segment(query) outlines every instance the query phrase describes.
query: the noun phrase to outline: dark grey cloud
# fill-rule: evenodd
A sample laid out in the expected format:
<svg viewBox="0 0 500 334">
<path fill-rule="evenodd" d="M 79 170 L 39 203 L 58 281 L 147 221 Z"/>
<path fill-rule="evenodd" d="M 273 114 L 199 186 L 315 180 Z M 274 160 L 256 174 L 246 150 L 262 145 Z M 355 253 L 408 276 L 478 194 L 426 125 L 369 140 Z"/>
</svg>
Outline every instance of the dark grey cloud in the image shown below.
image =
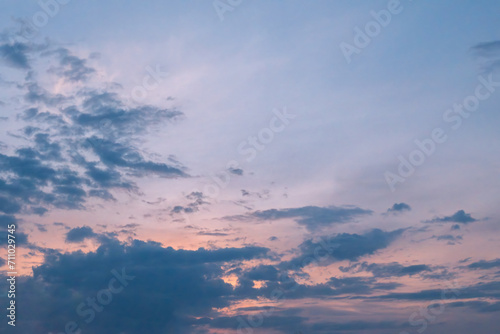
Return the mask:
<svg viewBox="0 0 500 334">
<path fill-rule="evenodd" d="M 38 105 L 42 104 L 49 107 L 56 107 L 70 99 L 60 94 L 52 94 L 42 87 L 41 87 L 35 82 L 30 82 L 26 84 L 26 88 L 27 92 L 25 93 L 24 98 L 26 102 Z M 56 124 L 60 125 L 64 125 L 65 123 L 60 116 L 49 112 L 38 113 L 38 109 L 34 108 L 30 108 L 28 114 L 22 115 L 20 117 L 26 120 L 32 119 L 42 122 Z"/>
<path fill-rule="evenodd" d="M 244 173 L 243 169 L 239 168 L 234 168 L 232 167 L 228 169 L 229 172 L 235 175 L 242 176 Z"/>
<path fill-rule="evenodd" d="M 328 265 L 335 262 L 346 260 L 355 261 L 364 256 L 373 254 L 378 251 L 386 248 L 395 240 L 403 234 L 403 229 L 387 232 L 379 229 L 375 229 L 362 234 L 351 234 L 345 233 L 339 234 L 315 241 L 311 239 L 304 241 L 299 247 L 300 255 L 286 262 L 281 263 L 280 268 L 302 268 L 313 262 L 319 265 Z"/>
<path fill-rule="evenodd" d="M 89 77 L 91 75 L 96 72 L 92 67 L 87 66 L 87 60 L 78 57 L 73 55 L 68 49 L 64 48 L 60 48 L 50 53 L 54 53 L 58 55 L 60 61 L 59 66 L 55 66 L 49 69 L 49 73 L 54 73 L 70 81 L 77 82 L 82 81 L 86 81 Z"/>
<path fill-rule="evenodd" d="M 471 263 L 466 267 L 473 270 L 485 270 L 495 268 L 499 268 L 500 266 L 500 259 L 493 259 L 495 260 L 486 261 L 488 260 L 483 260 Z"/>
<path fill-rule="evenodd" d="M 397 332 L 397 329 L 403 329 L 409 327 L 405 323 L 394 321 L 385 321 L 373 322 L 365 321 L 359 320 L 361 321 L 354 321 L 342 323 L 338 322 L 321 322 L 310 326 L 311 332 L 318 333 L 332 333 L 340 331 L 343 332 L 370 331 L 376 330 L 395 331 Z"/>
<path fill-rule="evenodd" d="M 338 207 L 332 206 L 328 207 L 306 206 L 305 207 L 280 209 L 273 209 L 261 211 L 257 211 L 250 213 L 245 216 L 235 216 L 225 217 L 225 219 L 232 220 L 246 220 L 250 219 L 267 220 L 276 220 L 288 218 L 294 218 L 297 223 L 304 226 L 309 230 L 316 230 L 326 226 L 351 222 L 356 218 L 360 216 L 372 214 L 372 211 L 353 206 L 348 206 Z"/>
<path fill-rule="evenodd" d="M 347 267 L 340 267 L 339 269 L 344 272 L 358 273 L 363 271 L 372 273 L 374 277 L 380 278 L 395 277 L 410 276 L 432 271 L 432 268 L 428 265 L 422 264 L 405 266 L 400 264 L 396 262 L 390 263 L 371 263 L 364 262 L 360 263 L 357 263 Z"/>
<path fill-rule="evenodd" d="M 98 193 L 98 191 L 104 191 L 105 189 L 116 188 L 120 188 L 132 190 L 137 189 L 133 183 L 123 180 L 122 176 L 117 170 L 110 168 L 103 169 L 96 167 L 96 163 L 85 163 L 86 170 L 85 174 L 93 181 L 97 184 L 99 188 L 104 188 L 99 190 L 94 190 L 95 196 L 103 198 L 110 196 L 112 196 L 108 193 Z"/>
<path fill-rule="evenodd" d="M 500 54 L 500 41 L 492 41 L 490 42 L 486 42 L 480 43 L 472 47 L 472 50 L 476 52 L 481 55 Z"/>
<path fill-rule="evenodd" d="M 31 42 L 14 44 L 0 44 L 0 54 L 16 66 L 31 69 L 24 82 L 16 83 L 24 102 L 19 107 L 18 120 L 26 123 L 18 138 L 25 140 L 25 144 L 20 147 L 14 147 L 14 153 L 0 154 L 0 211 L 8 214 L 19 213 L 42 215 L 52 208 L 81 210 L 86 208 L 86 203 L 90 197 L 111 201 L 115 199 L 112 192 L 117 189 L 141 193 L 132 178 L 156 176 L 166 178 L 189 177 L 183 165 L 171 157 L 164 161 L 152 161 L 145 152 L 140 149 L 141 136 L 148 134 L 152 128 L 159 129 L 169 121 L 174 121 L 183 115 L 180 111 L 146 105 L 132 106 L 114 88 L 96 88 L 86 80 L 94 71 L 85 59 L 77 57 L 67 48 L 62 48 L 50 43 L 39 45 Z M 55 93 L 38 81 L 36 74 L 43 71 L 43 67 L 51 66 L 48 72 L 73 82 L 80 82 L 77 86 L 69 85 L 64 95 Z M 44 57 L 43 62 L 36 62 L 40 57 Z M 34 64 L 29 64 L 31 58 Z"/>
<path fill-rule="evenodd" d="M 333 277 L 327 283 L 313 284 L 301 284 L 291 275 L 287 274 L 287 270 L 280 270 L 277 279 L 272 270 L 260 268 L 260 265 L 257 269 L 243 272 L 238 268 L 233 271 L 238 274 L 238 285 L 233 292 L 238 299 L 252 299 L 257 300 L 266 297 L 268 298 L 274 295 L 286 296 L 287 299 L 302 299 L 315 298 L 324 299 L 336 297 L 341 298 L 347 296 L 368 296 L 377 292 L 394 290 L 402 285 L 395 282 L 377 282 L 376 278 L 368 277 Z M 257 289 L 254 281 L 263 281 L 266 283 Z M 248 276 L 252 272 L 254 279 Z"/>
<path fill-rule="evenodd" d="M 228 317 L 221 316 L 214 319 L 205 319 L 205 322 L 210 325 L 211 328 L 220 329 L 231 329 L 235 330 L 239 328 L 239 332 L 244 333 L 256 333 L 260 330 L 267 330 L 272 329 L 281 333 L 298 333 L 297 328 L 303 328 L 308 318 L 297 316 L 280 314 L 273 309 L 271 315 L 265 317 L 265 319 L 260 326 L 252 326 L 244 319 L 246 318 L 240 316 Z M 261 312 L 270 311 L 268 310 L 264 310 Z"/>
<path fill-rule="evenodd" d="M 451 222 L 463 224 L 467 224 L 470 223 L 478 221 L 477 220 L 463 210 L 460 210 L 450 216 L 438 217 L 431 220 L 425 221 L 427 223 L 446 223 Z"/>
<path fill-rule="evenodd" d="M 395 203 L 392 207 L 387 210 L 388 213 L 394 213 L 407 211 L 411 211 L 411 207 L 407 204 L 402 202 L 400 203 Z"/>
<path fill-rule="evenodd" d="M 82 242 L 86 239 L 91 238 L 93 238 L 98 235 L 94 232 L 92 228 L 87 226 L 82 226 L 84 227 L 77 227 L 70 230 L 66 233 L 66 236 L 65 241 L 69 243 L 77 243 Z"/>
<path fill-rule="evenodd" d="M 199 211 L 201 206 L 210 204 L 207 199 L 209 198 L 201 192 L 197 191 L 192 192 L 185 196 L 185 199 L 189 202 L 183 206 L 184 205 L 177 205 L 172 208 L 170 212 L 173 214 L 185 213 L 188 214 Z"/>
<path fill-rule="evenodd" d="M 290 315 L 285 311 L 273 309 L 271 310 L 261 310 L 260 313 L 265 314 L 264 320 L 260 326 L 252 326 L 255 322 L 248 321 L 246 317 L 237 316 L 231 317 L 221 317 L 211 320 L 206 320 L 212 328 L 221 329 L 238 329 L 242 333 L 256 333 L 260 330 L 265 331 L 272 330 L 281 333 L 293 333 L 297 334 L 314 333 L 324 334 L 331 333 L 356 333 L 362 331 L 364 332 L 378 330 L 385 330 L 385 332 L 396 331 L 399 329 L 408 328 L 407 324 L 395 321 L 385 321 L 373 322 L 360 320 L 356 321 L 338 322 L 330 321 L 326 322 L 322 321 L 318 321 L 311 323 L 308 318 L 298 315 Z M 251 319 L 254 320 L 255 316 Z"/>
<path fill-rule="evenodd" d="M 26 206 L 26 213 L 34 213 L 39 215 L 46 212 L 46 208 L 40 206 L 45 205 L 67 209 L 81 209 L 85 200 L 86 192 L 82 187 L 87 183 L 86 180 L 79 178 L 76 173 L 64 167 L 53 168 L 48 164 L 45 163 L 37 157 L 25 154 L 27 152 L 23 151 L 17 156 L 7 156 L 0 153 L 0 195 L 6 196 L 12 201 L 16 201 L 19 206 Z M 51 188 L 50 192 L 44 191 Z"/>
<path fill-rule="evenodd" d="M 179 177 L 187 177 L 186 173 L 180 169 L 164 163 L 159 163 L 145 160 L 134 148 L 106 140 L 101 140 L 98 145 L 92 145 L 93 150 L 99 157 L 101 162 L 111 168 L 121 167 L 127 170 L 137 176 L 142 176 L 154 174 L 164 177 L 174 178 Z M 91 140 L 97 142 L 98 138 L 92 136 Z"/>
<path fill-rule="evenodd" d="M 375 278 L 371 277 L 347 277 L 339 278 L 333 277 L 329 280 L 328 284 L 335 288 L 336 292 L 339 294 L 371 294 L 375 290 L 393 290 L 401 286 L 401 284 L 392 282 L 388 283 L 381 283 L 377 282 Z"/>
<path fill-rule="evenodd" d="M 15 236 L 16 246 L 18 247 L 19 246 L 29 248 L 33 245 L 31 243 L 30 245 L 28 238 L 30 237 L 26 233 L 19 231 L 19 226 L 16 227 Z M 8 231 L 7 226 L 3 226 L 4 229 L 0 231 L 0 246 L 6 246 L 8 243 L 8 234 L 10 234 Z"/>
<path fill-rule="evenodd" d="M 121 138 L 132 135 L 145 134 L 148 128 L 154 125 L 160 125 L 167 121 L 172 121 L 178 119 L 183 115 L 180 111 L 173 109 L 166 109 L 145 105 L 134 107 L 127 106 L 120 98 L 118 94 L 113 92 L 100 90 L 91 90 L 91 91 L 79 93 L 84 97 L 83 103 L 79 106 L 70 106 L 64 109 L 64 113 L 72 119 L 74 125 L 82 127 L 85 131 L 92 130 L 97 131 L 106 139 Z"/>
<path fill-rule="evenodd" d="M 431 238 L 438 240 L 438 241 L 440 240 L 449 241 L 447 242 L 451 245 L 454 245 L 456 241 L 457 242 L 461 242 L 459 241 L 463 240 L 463 237 L 459 235 L 455 236 L 450 234 L 445 234 L 447 235 L 434 236 Z"/>
<path fill-rule="evenodd" d="M 0 214 L 0 224 L 5 230 L 7 227 L 7 225 L 9 225 L 17 223 L 18 221 L 16 217 L 11 215 L 6 215 Z"/>
<path fill-rule="evenodd" d="M 2 196 L 0 196 L 0 212 L 2 212 L 6 214 L 10 214 L 17 213 L 21 210 L 21 207 L 16 201 L 6 197 Z"/>
<path fill-rule="evenodd" d="M 203 231 L 199 231 L 197 234 L 197 235 L 210 236 L 226 236 L 230 235 L 228 233 L 220 232 Z"/>
<path fill-rule="evenodd" d="M 491 303 L 483 301 L 461 301 L 457 302 L 447 303 L 443 306 L 453 308 L 468 308 L 480 313 L 500 312 L 500 302 Z M 429 306 L 429 308 L 438 307 L 434 304 Z"/>
<path fill-rule="evenodd" d="M 38 231 L 43 232 L 47 232 L 47 230 L 45 226 L 45 225 L 37 223 L 35 223 L 36 228 L 37 226 Z"/>
<path fill-rule="evenodd" d="M 278 280 L 279 270 L 275 267 L 271 265 L 260 265 L 258 266 L 253 268 L 244 273 L 244 277 L 251 280 L 277 281 Z"/>
<path fill-rule="evenodd" d="M 234 292 L 233 287 L 223 281 L 224 271 L 220 265 L 267 257 L 268 249 L 259 247 L 225 248 L 220 249 L 176 250 L 170 247 L 162 247 L 159 243 L 133 240 L 126 244 L 111 238 L 102 241 L 101 246 L 94 252 L 84 253 L 80 251 L 69 253 L 52 252 L 46 255 L 43 265 L 33 268 L 33 277 L 18 278 L 16 302 L 25 305 L 23 309 L 23 321 L 18 321 L 16 328 L 22 333 L 49 332 L 64 332 L 66 323 L 74 320 L 83 331 L 99 334 L 115 332 L 140 333 L 203 333 L 197 319 L 215 315 L 215 309 L 229 306 Z M 103 306 L 103 312 L 94 312 L 94 319 L 89 323 L 85 322 L 91 318 L 91 307 L 87 305 L 87 298 L 95 298 L 99 290 L 108 289 L 108 283 L 114 276 L 112 270 L 116 271 L 118 275 L 132 277 L 122 291 L 113 295 L 111 303 Z M 6 279 L 1 277 L 0 288 L 6 290 Z M 0 296 L 0 302 L 5 303 L 7 296 Z M 82 302 L 83 306 L 78 314 L 77 308 Z M 114 281 L 115 287 L 120 287 L 120 282 Z"/>
<path fill-rule="evenodd" d="M 475 55 L 481 58 L 482 63 L 482 67 L 485 72 L 492 72 L 500 67 L 500 41 L 496 40 L 498 41 L 493 41 L 480 43 L 472 47 L 471 49 Z"/>
<path fill-rule="evenodd" d="M 500 282 L 495 281 L 487 282 L 486 283 L 482 282 L 474 285 L 462 287 L 445 287 L 442 289 L 436 289 L 424 290 L 416 292 L 406 292 L 392 293 L 385 295 L 370 298 L 401 300 L 423 300 L 460 299 L 491 298 L 500 299 Z"/>
<path fill-rule="evenodd" d="M 30 66 L 28 58 L 28 54 L 31 48 L 26 44 L 18 42 L 13 43 L 8 43 L 0 45 L 0 56 L 3 58 L 7 65 L 17 68 L 24 69 L 30 69 Z"/>
</svg>

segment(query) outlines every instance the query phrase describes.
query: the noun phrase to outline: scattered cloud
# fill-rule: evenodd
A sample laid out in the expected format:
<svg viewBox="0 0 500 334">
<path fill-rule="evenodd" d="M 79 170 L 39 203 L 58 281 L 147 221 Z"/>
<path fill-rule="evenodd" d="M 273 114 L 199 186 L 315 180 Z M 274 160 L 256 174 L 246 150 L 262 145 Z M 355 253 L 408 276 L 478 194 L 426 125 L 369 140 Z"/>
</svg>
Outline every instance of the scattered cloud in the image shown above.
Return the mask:
<svg viewBox="0 0 500 334">
<path fill-rule="evenodd" d="M 371 215 L 372 211 L 353 206 L 348 206 L 338 207 L 332 206 L 328 207 L 306 206 L 304 207 L 280 209 L 272 209 L 261 211 L 255 211 L 244 216 L 234 216 L 224 217 L 228 220 L 247 220 L 251 219 L 264 220 L 277 220 L 281 219 L 292 218 L 300 225 L 304 226 L 311 231 L 335 224 L 341 224 L 351 222 L 353 222 L 355 218 L 365 215 Z"/>
<path fill-rule="evenodd" d="M 466 224 L 474 222 L 478 221 L 477 220 L 463 210 L 460 210 L 450 216 L 438 217 L 431 220 L 425 221 L 427 223 L 445 223 L 452 222 L 462 224 Z"/>
<path fill-rule="evenodd" d="M 404 230 L 401 229 L 389 232 L 378 229 L 374 229 L 363 234 L 354 234 L 344 233 L 331 236 L 316 241 L 309 239 L 303 242 L 299 247 L 300 254 L 289 261 L 281 263 L 281 268 L 290 268 L 300 269 L 314 262 L 320 265 L 328 265 L 332 263 L 345 260 L 356 261 L 364 256 L 373 254 L 378 251 L 386 248 L 394 241 L 401 236 Z"/>
<path fill-rule="evenodd" d="M 411 207 L 408 204 L 404 203 L 395 203 L 392 207 L 387 210 L 388 213 L 397 213 L 407 211 L 411 211 Z"/>
</svg>

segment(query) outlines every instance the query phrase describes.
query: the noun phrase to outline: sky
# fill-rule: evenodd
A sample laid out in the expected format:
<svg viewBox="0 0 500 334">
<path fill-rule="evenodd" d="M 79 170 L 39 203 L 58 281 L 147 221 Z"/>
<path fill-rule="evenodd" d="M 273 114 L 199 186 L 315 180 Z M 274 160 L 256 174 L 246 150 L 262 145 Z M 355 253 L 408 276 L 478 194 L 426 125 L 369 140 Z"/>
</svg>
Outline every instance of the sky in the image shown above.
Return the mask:
<svg viewBox="0 0 500 334">
<path fill-rule="evenodd" d="M 0 7 L 0 301 L 3 311 L 0 333 L 62 333 L 327 334 L 496 333 L 500 328 L 500 283 L 499 172 L 500 40 L 498 25 L 499 1 L 404 0 L 364 1 L 266 1 L 262 0 L 158 1 L 1 0 Z M 15 260 L 8 262 L 9 240 L 15 238 Z M 15 311 L 6 310 L 15 301 Z"/>
</svg>

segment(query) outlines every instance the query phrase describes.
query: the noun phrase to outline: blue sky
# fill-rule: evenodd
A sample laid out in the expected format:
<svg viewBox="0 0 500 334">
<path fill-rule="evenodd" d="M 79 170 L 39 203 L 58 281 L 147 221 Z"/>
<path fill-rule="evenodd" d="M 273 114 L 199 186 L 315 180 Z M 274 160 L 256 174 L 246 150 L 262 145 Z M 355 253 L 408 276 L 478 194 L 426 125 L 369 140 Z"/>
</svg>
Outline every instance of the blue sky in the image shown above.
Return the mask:
<svg viewBox="0 0 500 334">
<path fill-rule="evenodd" d="M 499 156 L 500 39 L 496 25 L 500 4 L 494 1 L 266 1 L 46 1 L 23 3 L 8 0 L 0 2 L 0 220 L 4 234 L 9 224 L 16 223 L 19 241 L 18 256 L 19 320 L 15 329 L 3 322 L 7 332 L 57 333 L 61 332 L 126 333 L 422 333 L 491 333 L 499 328 L 498 189 Z M 104 301 L 103 292 L 114 299 L 91 308 L 87 298 Z M 122 270 L 137 278 L 124 282 Z M 357 51 L 346 55 L 346 44 Z M 2 260 L 2 276 L 8 268 Z"/>
</svg>

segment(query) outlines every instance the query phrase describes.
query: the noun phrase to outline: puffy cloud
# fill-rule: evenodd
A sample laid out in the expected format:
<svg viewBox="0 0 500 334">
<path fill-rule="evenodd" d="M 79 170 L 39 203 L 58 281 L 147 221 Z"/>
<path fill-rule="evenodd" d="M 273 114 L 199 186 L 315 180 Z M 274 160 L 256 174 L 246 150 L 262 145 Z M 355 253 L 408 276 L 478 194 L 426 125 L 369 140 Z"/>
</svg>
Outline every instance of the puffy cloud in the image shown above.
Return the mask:
<svg viewBox="0 0 500 334">
<path fill-rule="evenodd" d="M 214 315 L 214 309 L 229 306 L 234 287 L 222 280 L 224 273 L 221 265 L 231 263 L 267 257 L 268 249 L 260 247 L 224 248 L 220 249 L 176 250 L 170 247 L 162 247 L 159 243 L 134 240 L 126 244 L 110 238 L 102 241 L 101 245 L 95 252 L 85 253 L 79 251 L 71 253 L 52 252 L 46 255 L 44 263 L 33 269 L 33 277 L 18 278 L 16 301 L 26 306 L 23 310 L 23 321 L 16 325 L 23 332 L 63 332 L 66 323 L 74 320 L 82 330 L 98 334 L 111 332 L 144 333 L 159 333 L 172 331 L 176 333 L 195 333 L 196 318 Z M 92 310 L 88 298 L 100 299 L 98 291 L 108 288 L 108 283 L 117 275 L 135 278 L 129 280 L 121 292 L 112 295 L 110 304 L 98 304 L 103 312 L 93 311 L 94 317 L 90 322 Z M 0 288 L 6 289 L 6 279 L 2 278 Z M 4 302 L 7 297 L 3 296 L 0 299 Z M 119 285 L 115 278 L 114 287 Z"/>
</svg>

